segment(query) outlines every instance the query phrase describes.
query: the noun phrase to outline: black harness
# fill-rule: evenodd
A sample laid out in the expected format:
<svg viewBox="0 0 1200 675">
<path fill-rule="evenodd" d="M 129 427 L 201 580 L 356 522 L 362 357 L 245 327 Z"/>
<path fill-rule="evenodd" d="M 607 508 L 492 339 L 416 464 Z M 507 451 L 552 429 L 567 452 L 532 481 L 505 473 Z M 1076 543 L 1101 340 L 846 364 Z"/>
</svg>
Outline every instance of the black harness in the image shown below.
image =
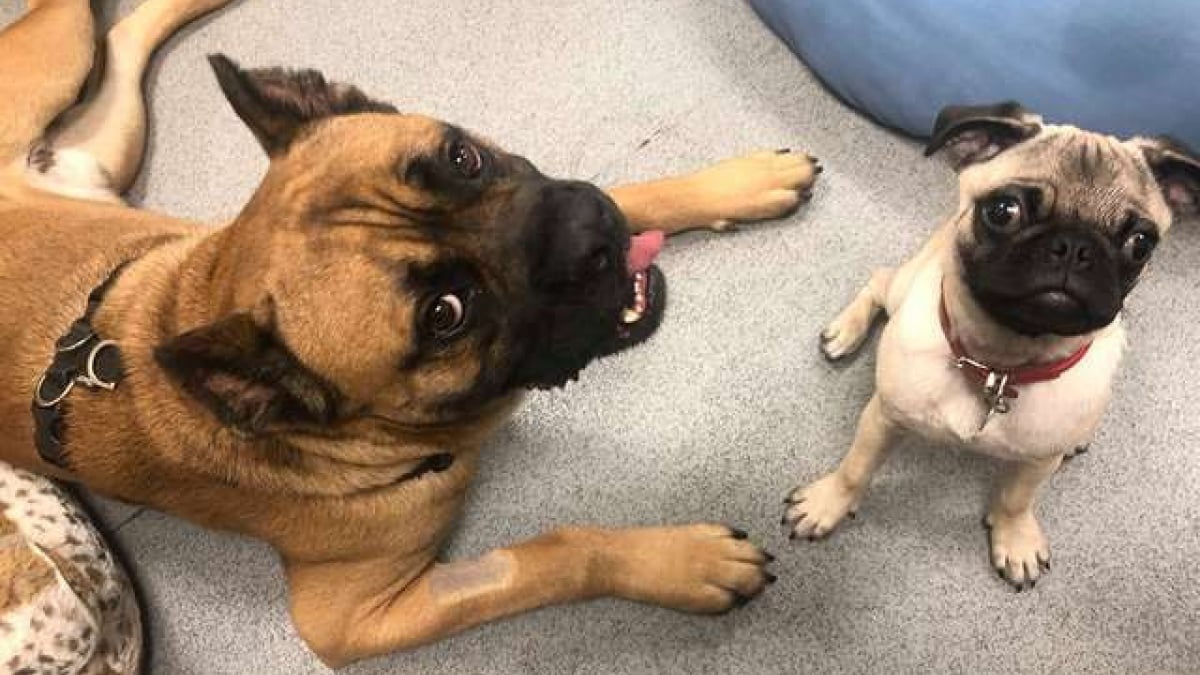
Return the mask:
<svg viewBox="0 0 1200 675">
<path fill-rule="evenodd" d="M 106 279 L 89 294 L 84 314 L 73 322 L 67 332 L 56 341 L 53 361 L 38 381 L 33 394 L 32 412 L 35 423 L 35 440 L 37 451 L 43 461 L 62 468 L 67 468 L 65 448 L 65 415 L 68 396 L 77 384 L 92 389 L 113 391 L 124 375 L 121 354 L 116 343 L 97 334 L 91 322 L 105 295 L 128 263 L 122 263 L 111 272 Z"/>
</svg>

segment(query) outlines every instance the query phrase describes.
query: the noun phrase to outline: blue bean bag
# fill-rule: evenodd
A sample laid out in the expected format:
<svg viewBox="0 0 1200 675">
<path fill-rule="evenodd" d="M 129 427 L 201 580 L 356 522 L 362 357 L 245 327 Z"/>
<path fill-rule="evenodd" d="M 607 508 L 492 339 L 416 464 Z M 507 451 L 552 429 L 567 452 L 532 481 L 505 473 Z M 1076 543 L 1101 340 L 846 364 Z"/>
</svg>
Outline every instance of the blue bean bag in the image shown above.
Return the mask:
<svg viewBox="0 0 1200 675">
<path fill-rule="evenodd" d="M 1016 100 L 1054 122 L 1063 122 L 1123 136 L 1169 134 L 1194 147 L 1200 147 L 1200 0 L 749 0 L 761 17 L 840 97 L 882 123 L 920 137 L 928 136 L 939 108 L 949 104 Z"/>
</svg>

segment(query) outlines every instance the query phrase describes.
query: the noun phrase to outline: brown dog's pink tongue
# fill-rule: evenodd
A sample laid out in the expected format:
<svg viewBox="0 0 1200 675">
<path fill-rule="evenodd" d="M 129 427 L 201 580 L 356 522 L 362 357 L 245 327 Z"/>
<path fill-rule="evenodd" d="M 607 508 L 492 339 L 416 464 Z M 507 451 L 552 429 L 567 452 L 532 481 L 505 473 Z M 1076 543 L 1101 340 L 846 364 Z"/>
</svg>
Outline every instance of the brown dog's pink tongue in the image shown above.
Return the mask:
<svg viewBox="0 0 1200 675">
<path fill-rule="evenodd" d="M 627 270 L 630 274 L 646 270 L 662 250 L 665 238 L 664 232 L 655 230 L 646 232 L 632 237 L 627 257 Z"/>
</svg>

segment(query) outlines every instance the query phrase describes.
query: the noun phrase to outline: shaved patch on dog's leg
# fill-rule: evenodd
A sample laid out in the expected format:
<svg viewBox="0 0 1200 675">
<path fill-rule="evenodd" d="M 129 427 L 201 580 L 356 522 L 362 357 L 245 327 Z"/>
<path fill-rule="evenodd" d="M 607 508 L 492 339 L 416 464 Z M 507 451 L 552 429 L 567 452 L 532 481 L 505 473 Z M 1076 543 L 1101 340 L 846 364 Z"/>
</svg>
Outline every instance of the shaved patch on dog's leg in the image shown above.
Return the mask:
<svg viewBox="0 0 1200 675">
<path fill-rule="evenodd" d="M 515 561 L 511 553 L 503 551 L 493 551 L 479 558 L 436 565 L 429 573 L 428 580 L 430 592 L 441 600 L 456 601 L 464 601 L 496 591 L 511 582 L 515 569 Z"/>
</svg>

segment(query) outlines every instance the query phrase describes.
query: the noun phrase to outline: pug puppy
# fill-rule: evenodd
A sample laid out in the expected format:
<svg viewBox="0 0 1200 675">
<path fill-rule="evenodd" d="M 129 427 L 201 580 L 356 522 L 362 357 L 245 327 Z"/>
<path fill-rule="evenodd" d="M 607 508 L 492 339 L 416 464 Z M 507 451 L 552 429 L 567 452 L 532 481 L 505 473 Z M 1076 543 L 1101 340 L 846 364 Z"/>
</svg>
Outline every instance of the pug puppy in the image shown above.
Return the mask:
<svg viewBox="0 0 1200 675">
<path fill-rule="evenodd" d="M 828 359 L 839 360 L 859 349 L 880 309 L 890 318 L 877 347 L 876 390 L 861 416 L 854 442 L 836 470 L 788 496 L 783 521 L 793 537 L 822 538 L 857 510 L 871 478 L 897 440 L 907 432 L 994 456 L 1007 463 L 987 510 L 991 561 L 1001 576 L 1019 590 L 1032 586 L 1050 567 L 1050 545 L 1033 511 L 1037 491 L 1068 454 L 1089 444 L 1107 406 L 1126 338 L 1120 319 L 1121 308 L 1174 220 L 1195 215 L 1200 197 L 1200 158 L 1181 145 L 1164 138 L 1120 139 L 1066 125 L 1051 125 L 1014 102 L 992 105 L 947 107 L 938 115 L 926 155 L 945 150 L 959 174 L 960 207 L 913 258 L 898 268 L 878 268 L 860 293 L 821 334 L 821 348 Z"/>
</svg>

